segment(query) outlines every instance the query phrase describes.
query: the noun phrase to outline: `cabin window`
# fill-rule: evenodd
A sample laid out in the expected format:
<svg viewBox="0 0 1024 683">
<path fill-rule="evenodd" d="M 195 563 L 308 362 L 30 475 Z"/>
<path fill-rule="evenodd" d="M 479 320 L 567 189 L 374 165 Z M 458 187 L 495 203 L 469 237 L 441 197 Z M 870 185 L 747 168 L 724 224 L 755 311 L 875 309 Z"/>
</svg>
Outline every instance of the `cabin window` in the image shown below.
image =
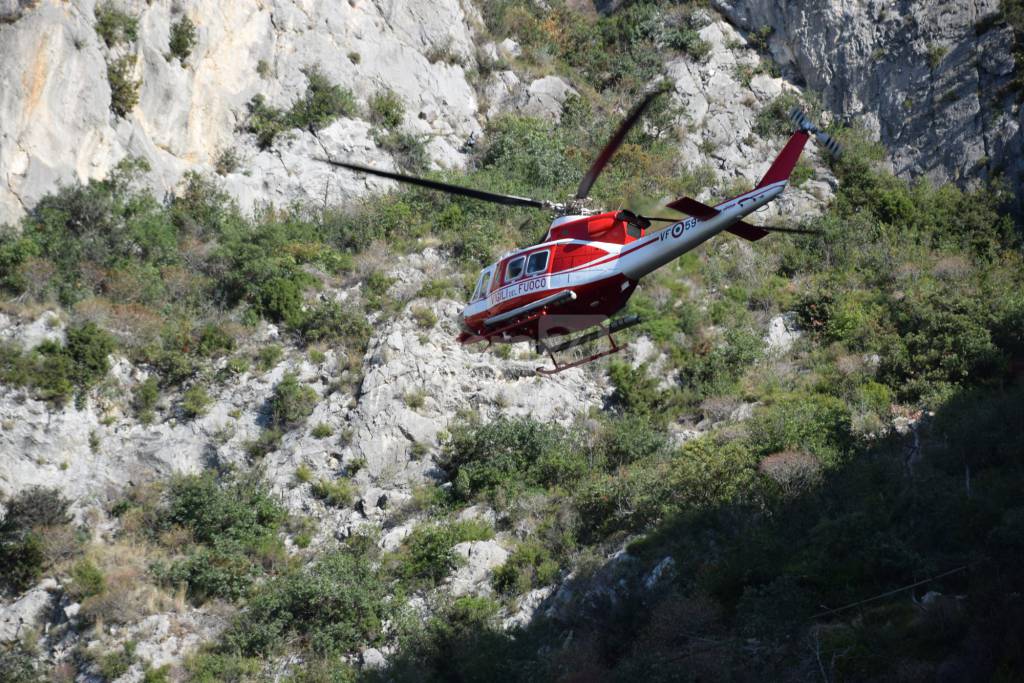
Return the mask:
<svg viewBox="0 0 1024 683">
<path fill-rule="evenodd" d="M 493 271 L 492 269 L 487 269 L 482 271 L 479 278 L 471 300 L 471 301 L 475 301 L 486 296 L 490 285 L 491 278 Z"/>
<path fill-rule="evenodd" d="M 482 285 L 480 293 L 480 298 L 486 297 L 489 290 L 491 282 L 493 271 L 492 269 L 487 269 L 482 275 Z"/>
<path fill-rule="evenodd" d="M 508 263 L 506 270 L 505 281 L 509 282 L 520 277 L 523 273 L 523 269 L 525 262 L 525 257 L 521 256 L 513 259 Z"/>
<path fill-rule="evenodd" d="M 528 260 L 526 272 L 529 275 L 545 272 L 547 269 L 549 254 L 549 250 L 544 250 L 530 255 Z"/>
</svg>

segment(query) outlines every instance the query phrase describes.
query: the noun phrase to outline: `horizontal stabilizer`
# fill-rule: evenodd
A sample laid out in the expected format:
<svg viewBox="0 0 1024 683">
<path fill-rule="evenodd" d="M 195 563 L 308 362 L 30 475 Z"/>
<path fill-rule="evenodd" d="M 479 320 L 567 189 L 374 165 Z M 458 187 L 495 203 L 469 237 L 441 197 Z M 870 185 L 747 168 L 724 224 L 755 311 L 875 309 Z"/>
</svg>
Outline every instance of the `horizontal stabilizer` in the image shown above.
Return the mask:
<svg viewBox="0 0 1024 683">
<path fill-rule="evenodd" d="M 756 226 L 740 221 L 725 229 L 729 232 L 749 241 L 756 241 L 768 235 L 768 231 Z"/>
<path fill-rule="evenodd" d="M 718 210 L 689 197 L 682 197 L 666 205 L 672 209 L 703 220 L 712 218 L 720 213 Z M 755 241 L 767 236 L 768 232 L 756 226 L 751 225 L 742 221 L 739 221 L 725 230 L 748 240 Z"/>
<path fill-rule="evenodd" d="M 666 205 L 668 208 L 702 219 L 707 219 L 719 214 L 718 210 L 689 197 L 682 197 Z"/>
</svg>

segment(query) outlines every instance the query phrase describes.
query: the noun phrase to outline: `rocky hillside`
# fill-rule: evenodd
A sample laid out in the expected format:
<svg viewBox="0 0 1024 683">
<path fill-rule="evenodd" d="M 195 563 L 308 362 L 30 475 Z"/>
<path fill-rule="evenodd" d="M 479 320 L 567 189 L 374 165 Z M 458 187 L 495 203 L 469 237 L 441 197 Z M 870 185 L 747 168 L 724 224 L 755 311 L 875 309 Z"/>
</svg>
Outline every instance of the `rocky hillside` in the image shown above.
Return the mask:
<svg viewBox="0 0 1024 683">
<path fill-rule="evenodd" d="M 757 36 L 787 76 L 821 94 L 823 104 L 843 121 L 862 120 L 890 150 L 894 173 L 914 177 L 924 175 L 937 182 L 953 181 L 961 184 L 1002 175 L 1012 188 L 1020 187 L 1024 170 L 1021 160 L 1024 141 L 1013 28 L 1003 20 L 1001 0 L 969 2 L 870 2 L 853 5 L 836 2 L 787 3 L 757 0 L 717 0 L 712 4 L 743 30 Z"/>
<path fill-rule="evenodd" d="M 1009 217 L 1018 198 L 988 181 L 1020 178 L 1020 128 L 1013 30 L 994 3 L 942 7 L 741 2 L 534 3 L 527 0 L 220 3 L 0 1 L 0 681 L 678 680 L 681 670 L 694 679 L 853 680 L 1014 677 L 1020 673 L 1020 475 L 1024 301 L 1019 226 Z M 322 154 L 524 196 L 564 197 L 636 97 L 660 82 L 670 87 L 594 188 L 597 201 L 647 210 L 683 194 L 711 202 L 754 185 L 786 138 L 788 108 L 800 104 L 833 128 L 847 149 L 839 162 L 810 147 L 785 195 L 755 220 L 816 229 L 819 237 L 718 238 L 646 279 L 628 309 L 644 318 L 623 355 L 547 378 L 534 373 L 546 361 L 525 345 L 486 350 L 456 344 L 456 316 L 481 264 L 542 234 L 549 217 L 397 188 L 316 162 Z"/>
</svg>

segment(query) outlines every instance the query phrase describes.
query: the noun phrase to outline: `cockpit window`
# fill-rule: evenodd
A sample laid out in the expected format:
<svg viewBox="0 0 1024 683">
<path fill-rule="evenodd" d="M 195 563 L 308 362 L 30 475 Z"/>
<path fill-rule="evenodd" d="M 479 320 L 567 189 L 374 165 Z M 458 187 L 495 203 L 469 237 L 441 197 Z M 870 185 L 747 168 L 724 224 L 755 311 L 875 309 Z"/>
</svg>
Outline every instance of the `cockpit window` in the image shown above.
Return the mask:
<svg viewBox="0 0 1024 683">
<path fill-rule="evenodd" d="M 538 252 L 534 253 L 529 256 L 526 273 L 530 275 L 546 271 L 548 262 L 549 254 L 548 250 Z"/>
<path fill-rule="evenodd" d="M 508 282 L 518 278 L 523 274 L 523 269 L 525 261 L 525 257 L 520 256 L 513 259 L 507 265 L 505 277 L 505 281 Z"/>
<path fill-rule="evenodd" d="M 486 296 L 490 287 L 491 279 L 493 272 L 493 266 L 481 272 L 481 274 L 479 278 L 471 300 L 475 301 Z"/>
</svg>

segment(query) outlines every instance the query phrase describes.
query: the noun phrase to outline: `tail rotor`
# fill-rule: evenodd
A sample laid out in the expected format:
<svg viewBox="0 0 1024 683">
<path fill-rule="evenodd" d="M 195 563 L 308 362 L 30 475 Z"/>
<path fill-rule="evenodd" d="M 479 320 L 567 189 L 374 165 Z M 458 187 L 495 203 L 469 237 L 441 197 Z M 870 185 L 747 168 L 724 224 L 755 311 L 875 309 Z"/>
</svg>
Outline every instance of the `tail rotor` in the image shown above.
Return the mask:
<svg viewBox="0 0 1024 683">
<path fill-rule="evenodd" d="M 799 108 L 794 108 L 790 114 L 790 119 L 799 130 L 803 130 L 813 135 L 818 143 L 827 149 L 834 158 L 838 159 L 842 156 L 843 150 L 841 146 L 832 136 L 816 127 L 808 118 L 804 112 Z"/>
</svg>

